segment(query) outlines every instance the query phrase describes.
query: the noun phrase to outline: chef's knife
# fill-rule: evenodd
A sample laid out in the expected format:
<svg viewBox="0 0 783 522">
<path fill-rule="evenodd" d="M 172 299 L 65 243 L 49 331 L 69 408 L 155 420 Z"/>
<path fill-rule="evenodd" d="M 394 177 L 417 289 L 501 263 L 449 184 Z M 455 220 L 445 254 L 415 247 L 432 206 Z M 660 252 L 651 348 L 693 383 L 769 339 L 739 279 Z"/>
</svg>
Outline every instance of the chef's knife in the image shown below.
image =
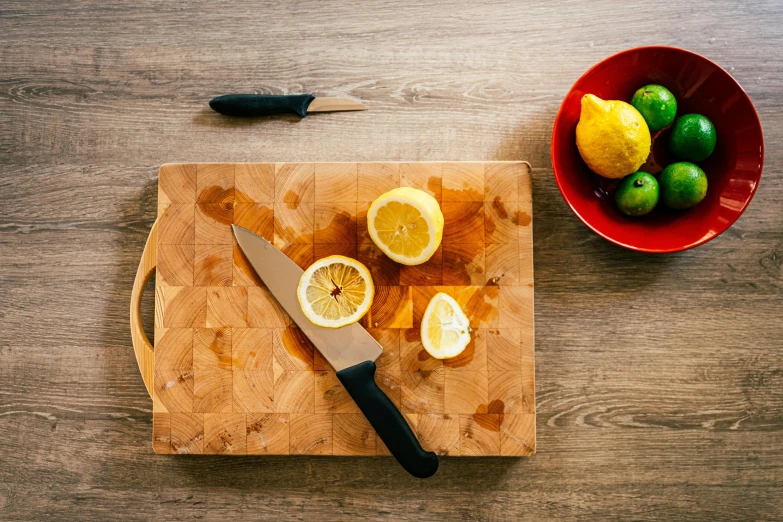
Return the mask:
<svg viewBox="0 0 783 522">
<path fill-rule="evenodd" d="M 217 112 L 229 116 L 252 117 L 290 113 L 294 113 L 303 118 L 309 113 L 318 112 L 354 111 L 369 109 L 364 105 L 351 99 L 341 98 L 317 97 L 313 94 L 287 95 L 237 94 L 230 94 L 213 98 L 209 103 L 210 107 Z"/>
<path fill-rule="evenodd" d="M 302 312 L 296 293 L 303 271 L 298 265 L 265 239 L 237 225 L 232 225 L 238 244 L 258 275 L 277 300 L 301 330 L 324 356 L 337 372 L 337 376 L 391 453 L 409 473 L 420 478 L 426 478 L 434 474 L 438 467 L 437 455 L 422 448 L 403 416 L 392 402 L 377 385 L 374 379 L 376 368 L 375 361 L 382 352 L 382 348 L 372 336 L 358 323 L 335 329 L 316 326 Z"/>
</svg>

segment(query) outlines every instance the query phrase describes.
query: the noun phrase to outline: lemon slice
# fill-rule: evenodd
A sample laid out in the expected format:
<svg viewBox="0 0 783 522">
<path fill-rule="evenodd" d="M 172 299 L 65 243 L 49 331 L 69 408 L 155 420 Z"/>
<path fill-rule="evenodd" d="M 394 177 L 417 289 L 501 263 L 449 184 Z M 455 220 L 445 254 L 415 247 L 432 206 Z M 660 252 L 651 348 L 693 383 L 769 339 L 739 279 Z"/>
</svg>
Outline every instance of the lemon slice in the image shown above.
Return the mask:
<svg viewBox="0 0 783 522">
<path fill-rule="evenodd" d="M 405 265 L 417 265 L 426 262 L 434 254 L 441 242 L 444 224 L 444 218 L 438 203 L 432 196 L 420 190 L 408 187 L 401 187 L 387 192 L 376 199 L 369 208 L 367 217 L 369 234 L 374 243 L 392 260 Z"/>
<path fill-rule="evenodd" d="M 301 277 L 297 290 L 297 296 L 302 310 L 307 318 L 316 325 L 324 327 L 339 328 L 356 322 L 368 312 L 374 296 L 374 285 L 369 270 L 359 261 L 344 256 L 336 255 L 318 260 L 305 271 Z"/>
<path fill-rule="evenodd" d="M 469 321 L 457 302 L 450 296 L 444 293 L 438 293 L 430 301 L 425 311 L 421 325 L 421 337 L 423 346 L 432 357 L 439 359 L 453 358 L 460 354 L 470 342 L 470 332 Z"/>
</svg>

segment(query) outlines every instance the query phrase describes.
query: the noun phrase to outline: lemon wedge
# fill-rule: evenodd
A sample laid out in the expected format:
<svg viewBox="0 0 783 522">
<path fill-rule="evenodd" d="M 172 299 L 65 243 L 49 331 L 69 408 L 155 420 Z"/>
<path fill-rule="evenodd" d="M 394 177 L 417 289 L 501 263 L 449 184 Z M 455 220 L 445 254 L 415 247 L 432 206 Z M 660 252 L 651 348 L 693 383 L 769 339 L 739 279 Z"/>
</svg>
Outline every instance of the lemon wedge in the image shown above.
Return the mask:
<svg viewBox="0 0 783 522">
<path fill-rule="evenodd" d="M 470 333 L 469 321 L 457 302 L 450 296 L 444 293 L 438 293 L 430 301 L 425 311 L 421 325 L 421 337 L 424 348 L 432 357 L 439 359 L 453 358 L 462 353 L 471 340 Z"/>
<path fill-rule="evenodd" d="M 367 313 L 372 303 L 374 295 L 374 285 L 369 270 L 359 261 L 344 256 L 336 255 L 317 260 L 301 276 L 297 290 L 297 296 L 303 312 L 310 321 L 319 326 L 333 328 L 339 328 L 356 322 Z"/>
<path fill-rule="evenodd" d="M 409 187 L 400 187 L 387 192 L 376 199 L 369 208 L 367 217 L 369 234 L 374 243 L 391 259 L 404 265 L 417 265 L 426 262 L 434 254 L 441 242 L 443 233 L 444 218 L 437 200 L 425 192 Z"/>
</svg>

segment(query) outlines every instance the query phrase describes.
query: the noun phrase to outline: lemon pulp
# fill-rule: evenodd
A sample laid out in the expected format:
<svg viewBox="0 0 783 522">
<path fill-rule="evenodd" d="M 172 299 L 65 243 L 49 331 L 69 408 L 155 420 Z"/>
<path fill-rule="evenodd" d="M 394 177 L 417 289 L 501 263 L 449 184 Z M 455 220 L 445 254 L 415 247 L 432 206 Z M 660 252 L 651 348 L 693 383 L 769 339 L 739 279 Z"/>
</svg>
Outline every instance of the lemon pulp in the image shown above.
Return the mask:
<svg viewBox="0 0 783 522">
<path fill-rule="evenodd" d="M 429 227 L 419 211 L 409 204 L 393 201 L 378 210 L 373 225 L 378 234 L 379 238 L 393 253 L 410 257 L 418 257 L 430 241 Z"/>
<path fill-rule="evenodd" d="M 301 307 L 306 316 L 315 324 L 328 327 L 340 327 L 356 322 L 369 310 L 374 294 L 374 287 L 370 273 L 364 265 L 353 259 L 342 256 L 331 256 L 320 260 L 307 269 L 300 280 L 298 295 Z"/>
<path fill-rule="evenodd" d="M 420 190 L 408 187 L 401 187 L 390 191 L 377 198 L 371 205 L 368 211 L 368 231 L 373 242 L 391 259 L 403 264 L 412 265 L 424 263 L 434 254 L 441 242 L 444 222 L 443 215 L 437 202 L 432 196 Z"/>
<path fill-rule="evenodd" d="M 422 343 L 426 351 L 435 358 L 442 359 L 451 358 L 460 354 L 470 342 L 470 329 L 468 319 L 456 301 L 450 296 L 444 293 L 438 293 L 433 297 L 425 311 L 421 326 L 421 333 Z"/>
</svg>

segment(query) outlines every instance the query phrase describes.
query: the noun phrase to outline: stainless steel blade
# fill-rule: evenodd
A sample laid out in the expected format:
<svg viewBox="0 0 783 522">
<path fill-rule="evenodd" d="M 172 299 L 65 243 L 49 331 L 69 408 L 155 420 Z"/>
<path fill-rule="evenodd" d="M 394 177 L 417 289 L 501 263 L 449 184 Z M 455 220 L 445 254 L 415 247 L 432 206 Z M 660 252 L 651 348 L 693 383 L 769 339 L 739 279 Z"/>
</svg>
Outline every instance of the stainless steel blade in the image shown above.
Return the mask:
<svg viewBox="0 0 783 522">
<path fill-rule="evenodd" d="M 337 371 L 353 366 L 362 362 L 376 360 L 382 352 L 382 348 L 374 338 L 358 323 L 335 329 L 316 326 L 306 318 L 300 307 L 296 293 L 297 287 L 303 271 L 296 263 L 265 239 L 237 225 L 231 225 L 240 247 L 254 269 L 266 286 L 297 325 Z"/>
<path fill-rule="evenodd" d="M 316 97 L 310 104 L 307 109 L 307 113 L 318 112 L 358 111 L 368 110 L 368 107 L 361 103 L 350 99 L 344 98 Z"/>
</svg>

